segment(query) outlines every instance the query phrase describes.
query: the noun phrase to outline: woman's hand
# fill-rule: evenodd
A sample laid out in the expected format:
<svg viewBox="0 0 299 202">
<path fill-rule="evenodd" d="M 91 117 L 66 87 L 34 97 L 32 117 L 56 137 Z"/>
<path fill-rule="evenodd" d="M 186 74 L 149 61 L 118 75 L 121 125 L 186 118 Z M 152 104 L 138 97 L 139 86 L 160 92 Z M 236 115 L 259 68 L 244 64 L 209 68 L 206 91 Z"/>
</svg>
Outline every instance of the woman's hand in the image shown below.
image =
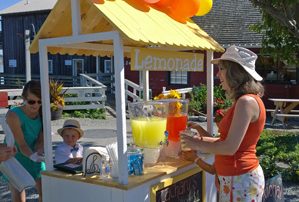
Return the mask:
<svg viewBox="0 0 299 202">
<path fill-rule="evenodd" d="M 198 135 L 194 136 L 193 137 L 182 134 L 180 137 L 181 138 L 181 142 L 182 150 L 198 150 L 198 144 L 199 144 L 201 140 L 202 142 L 203 137 Z"/>
<path fill-rule="evenodd" d="M 190 122 L 187 123 L 188 128 L 191 128 L 196 129 L 200 136 L 211 137 L 212 137 L 211 134 L 210 134 L 199 124 L 195 122 L 190 121 Z"/>
<path fill-rule="evenodd" d="M 191 121 L 187 123 L 187 127 L 190 128 L 196 129 L 197 130 L 199 126 L 196 122 L 193 122 Z"/>
<path fill-rule="evenodd" d="M 193 162 L 197 157 L 196 151 L 192 150 L 190 151 L 182 151 L 182 156 L 185 160 L 192 161 Z"/>
<path fill-rule="evenodd" d="M 79 166 L 82 162 L 83 158 L 78 157 L 76 158 L 72 158 L 68 159 L 65 163 L 78 164 Z"/>
<path fill-rule="evenodd" d="M 44 162 L 45 160 L 45 159 L 44 155 L 41 155 L 36 152 L 32 154 L 32 156 L 31 154 L 29 158 L 33 161 L 36 162 L 41 163 L 39 162 Z"/>
<path fill-rule="evenodd" d="M 0 162 L 5 161 L 14 156 L 16 152 L 16 149 L 13 147 L 8 147 L 4 144 L 0 144 Z"/>
</svg>

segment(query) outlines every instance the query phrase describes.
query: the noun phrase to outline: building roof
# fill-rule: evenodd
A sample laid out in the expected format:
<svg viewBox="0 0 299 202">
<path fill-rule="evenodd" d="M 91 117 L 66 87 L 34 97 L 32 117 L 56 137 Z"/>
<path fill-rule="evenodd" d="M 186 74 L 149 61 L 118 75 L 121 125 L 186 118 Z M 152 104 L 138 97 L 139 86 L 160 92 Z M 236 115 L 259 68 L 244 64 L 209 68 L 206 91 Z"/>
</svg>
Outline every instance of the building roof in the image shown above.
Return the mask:
<svg viewBox="0 0 299 202">
<path fill-rule="evenodd" d="M 117 31 L 120 33 L 125 47 L 151 47 L 159 49 L 182 50 L 207 50 L 219 52 L 225 51 L 217 42 L 192 21 L 181 23 L 174 20 L 164 13 L 150 7 L 145 4 L 139 7 L 134 6 L 123 0 L 113 0 L 115 1 L 106 0 L 102 3 L 98 4 L 91 0 L 80 1 L 81 15 L 81 33 L 84 34 Z M 71 9 L 71 0 L 59 0 L 49 15 L 33 41 L 30 49 L 32 53 L 38 52 L 38 40 L 48 38 L 72 36 Z M 83 45 L 77 44 L 76 47 L 49 47 L 48 51 L 53 54 L 60 53 L 60 54 L 97 55 L 109 55 L 108 50 L 83 50 Z M 112 45 L 112 41 L 97 41 L 92 45 Z"/>
<path fill-rule="evenodd" d="M 38 11 L 45 10 L 51 10 L 54 6 L 57 1 L 58 0 L 23 0 L 7 8 L 0 11 L 0 15 L 11 14 L 18 13 L 22 13 Z"/>
<path fill-rule="evenodd" d="M 192 19 L 211 36 L 224 47 L 227 47 L 233 44 L 249 48 L 257 48 L 261 47 L 262 35 L 249 30 L 249 26 L 258 22 L 261 22 L 262 17 L 260 12 L 258 8 L 255 8 L 249 0 L 240 0 L 236 1 L 226 0 L 214 0 L 213 5 L 211 12 L 204 16 L 200 17 L 193 17 Z"/>
</svg>

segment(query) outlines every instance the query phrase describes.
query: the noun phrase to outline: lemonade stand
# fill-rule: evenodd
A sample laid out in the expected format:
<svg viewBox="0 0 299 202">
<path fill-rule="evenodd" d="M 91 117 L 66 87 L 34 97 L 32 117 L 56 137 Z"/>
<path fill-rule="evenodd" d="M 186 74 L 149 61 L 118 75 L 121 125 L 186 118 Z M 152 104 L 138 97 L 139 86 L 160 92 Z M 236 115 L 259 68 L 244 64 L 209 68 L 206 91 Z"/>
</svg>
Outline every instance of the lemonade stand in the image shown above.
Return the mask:
<svg viewBox="0 0 299 202">
<path fill-rule="evenodd" d="M 145 168 L 143 176 L 128 176 L 127 141 L 124 83 L 124 56 L 131 57 L 131 70 L 141 71 L 143 75 L 143 85 L 145 89 L 144 99 L 148 99 L 148 71 L 171 71 L 175 70 L 188 71 L 203 71 L 204 66 L 204 53 L 184 52 L 178 52 L 189 50 L 206 50 L 206 62 L 208 77 L 208 86 L 212 87 L 213 75 L 213 70 L 209 61 L 213 58 L 213 51 L 220 52 L 224 50 L 220 45 L 194 23 L 182 13 L 165 10 L 165 1 L 113 0 L 58 0 L 56 4 L 30 46 L 31 53 L 39 52 L 42 89 L 43 117 L 46 164 L 47 171 L 42 173 L 43 201 L 47 202 L 54 201 L 103 201 L 107 202 L 156 201 L 174 201 L 184 199 L 191 201 L 215 201 L 216 192 L 213 186 L 214 180 L 191 162 L 178 159 L 171 159 Z M 87 177 L 63 173 L 53 169 L 49 91 L 48 85 L 49 81 L 48 68 L 48 53 L 52 53 L 103 56 L 114 56 L 116 108 L 117 116 L 118 169 L 119 177 L 115 180 L 101 180 L 95 176 Z M 166 119 L 162 118 L 152 118 L 148 123 L 143 120 L 133 120 L 132 129 L 137 131 L 139 126 L 143 127 L 142 131 L 152 133 L 146 144 L 150 148 L 157 143 L 152 139 L 162 137 L 151 131 L 153 127 L 148 127 L 149 123 L 157 130 L 164 130 Z M 173 9 L 179 6 L 183 13 L 186 5 L 190 8 L 199 8 L 195 1 L 187 1 L 179 1 L 183 6 L 173 5 Z M 212 94 L 209 94 L 208 102 L 212 105 Z M 144 139 L 136 139 L 139 144 L 143 144 Z M 212 120 L 211 111 L 208 109 L 208 117 Z M 212 125 L 209 121 L 208 130 L 212 129 Z"/>
</svg>

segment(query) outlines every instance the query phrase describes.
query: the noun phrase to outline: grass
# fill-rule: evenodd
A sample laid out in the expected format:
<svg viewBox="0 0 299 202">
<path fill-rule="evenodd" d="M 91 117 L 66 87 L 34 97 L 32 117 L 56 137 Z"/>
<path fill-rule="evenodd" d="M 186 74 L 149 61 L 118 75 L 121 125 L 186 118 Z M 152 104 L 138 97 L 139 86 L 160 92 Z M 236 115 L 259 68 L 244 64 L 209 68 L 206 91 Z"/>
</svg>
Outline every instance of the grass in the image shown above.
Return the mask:
<svg viewBox="0 0 299 202">
<path fill-rule="evenodd" d="M 284 131 L 264 130 L 258 143 L 257 150 L 257 154 L 260 159 L 260 163 L 263 168 L 266 180 L 267 179 L 274 176 L 280 172 L 284 181 L 299 182 L 299 134 L 292 132 Z"/>
</svg>

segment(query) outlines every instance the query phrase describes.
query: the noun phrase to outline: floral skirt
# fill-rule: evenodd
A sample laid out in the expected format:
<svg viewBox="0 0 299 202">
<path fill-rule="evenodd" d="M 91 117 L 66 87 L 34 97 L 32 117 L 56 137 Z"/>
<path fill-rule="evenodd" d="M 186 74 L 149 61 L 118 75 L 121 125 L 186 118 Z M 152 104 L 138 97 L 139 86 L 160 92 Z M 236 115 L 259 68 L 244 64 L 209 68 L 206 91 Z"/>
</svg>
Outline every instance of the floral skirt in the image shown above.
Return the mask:
<svg viewBox="0 0 299 202">
<path fill-rule="evenodd" d="M 220 182 L 219 201 L 222 202 L 261 202 L 264 190 L 265 183 L 263 171 L 260 165 L 256 168 L 256 169 L 250 172 L 237 176 L 218 176 L 219 182 Z"/>
</svg>

